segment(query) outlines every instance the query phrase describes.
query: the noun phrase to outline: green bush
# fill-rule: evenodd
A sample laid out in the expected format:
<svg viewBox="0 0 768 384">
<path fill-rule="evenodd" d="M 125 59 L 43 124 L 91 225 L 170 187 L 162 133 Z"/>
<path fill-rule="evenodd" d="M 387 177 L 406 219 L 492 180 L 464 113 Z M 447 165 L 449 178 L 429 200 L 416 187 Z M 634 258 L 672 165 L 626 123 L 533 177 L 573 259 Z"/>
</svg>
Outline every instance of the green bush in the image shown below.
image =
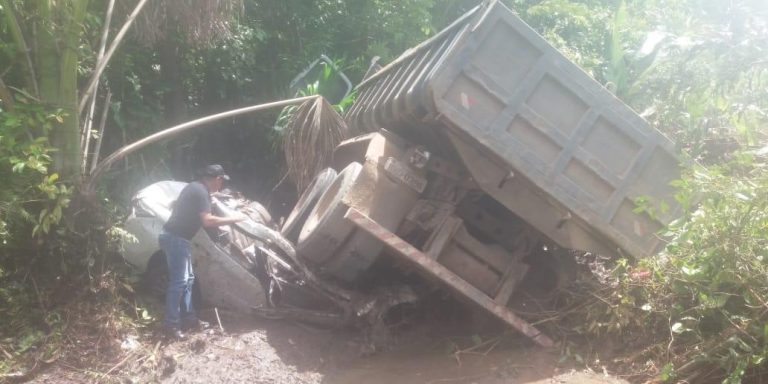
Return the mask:
<svg viewBox="0 0 768 384">
<path fill-rule="evenodd" d="M 714 379 L 727 383 L 740 383 L 748 377 L 763 374 L 768 347 L 768 160 L 743 152 L 729 163 L 707 169 L 697 168 L 676 183 L 679 190 L 677 197 L 686 209 L 684 216 L 671 224 L 663 235 L 671 239 L 663 253 L 655 258 L 644 260 L 632 265 L 625 260 L 617 261 L 611 270 L 616 288 L 604 290 L 600 300 L 586 312 L 584 332 L 594 335 L 621 335 L 626 341 L 632 339 L 646 348 L 655 343 L 664 367 L 659 373 L 662 380 L 685 379 L 689 382 L 704 382 Z"/>
<path fill-rule="evenodd" d="M 17 96 L 14 102 L 5 102 L 5 110 L 0 106 L 0 179 L 4 181 L 0 185 L 0 239 L 5 249 L 21 246 L 36 234 L 45 234 L 62 218 L 62 210 L 69 204 L 71 189 L 58 182 L 58 175 L 50 171 L 51 154 L 54 150 L 50 145 L 48 136 L 54 123 L 63 120 L 61 111 L 51 111 L 23 96 Z"/>
</svg>

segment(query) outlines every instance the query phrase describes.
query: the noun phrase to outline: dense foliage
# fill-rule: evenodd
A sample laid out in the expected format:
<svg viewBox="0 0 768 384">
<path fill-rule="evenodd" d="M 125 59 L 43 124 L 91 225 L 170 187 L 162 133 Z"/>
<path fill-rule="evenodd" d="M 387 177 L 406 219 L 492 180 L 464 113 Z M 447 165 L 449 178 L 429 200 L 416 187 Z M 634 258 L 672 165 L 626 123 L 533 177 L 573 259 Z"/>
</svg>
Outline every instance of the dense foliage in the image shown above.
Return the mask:
<svg viewBox="0 0 768 384">
<path fill-rule="evenodd" d="M 34 235 L 38 233 L 47 233 L 50 229 L 62 216 L 62 209 L 68 205 L 69 188 L 57 183 L 58 175 L 49 171 L 52 148 L 48 140 L 48 135 L 53 124 L 62 119 L 60 112 L 51 112 L 20 95 L 5 109 L 0 109 L 0 128 L 2 132 L 0 143 L 2 150 L 0 154 L 0 178 L 5 181 L 0 193 L 0 239 L 6 247 L 20 237 L 11 235 L 27 231 Z"/>
</svg>

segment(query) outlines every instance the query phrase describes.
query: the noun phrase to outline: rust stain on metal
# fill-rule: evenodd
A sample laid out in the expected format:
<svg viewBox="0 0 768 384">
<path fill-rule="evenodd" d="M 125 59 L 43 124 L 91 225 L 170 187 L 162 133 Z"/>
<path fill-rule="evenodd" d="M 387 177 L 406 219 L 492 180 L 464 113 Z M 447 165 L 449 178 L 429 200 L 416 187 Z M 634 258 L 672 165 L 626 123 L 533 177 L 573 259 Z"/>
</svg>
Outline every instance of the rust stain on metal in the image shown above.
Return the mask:
<svg viewBox="0 0 768 384">
<path fill-rule="evenodd" d="M 495 316 L 530 338 L 543 347 L 551 347 L 555 344 L 549 337 L 543 334 L 537 329 L 513 313 L 505 306 L 500 305 L 491 298 L 434 260 L 393 233 L 358 211 L 351 208 L 345 213 L 345 218 L 353 222 L 359 227 L 382 241 L 388 246 L 394 249 L 403 257 L 442 282 L 460 294 L 476 303 Z"/>
</svg>

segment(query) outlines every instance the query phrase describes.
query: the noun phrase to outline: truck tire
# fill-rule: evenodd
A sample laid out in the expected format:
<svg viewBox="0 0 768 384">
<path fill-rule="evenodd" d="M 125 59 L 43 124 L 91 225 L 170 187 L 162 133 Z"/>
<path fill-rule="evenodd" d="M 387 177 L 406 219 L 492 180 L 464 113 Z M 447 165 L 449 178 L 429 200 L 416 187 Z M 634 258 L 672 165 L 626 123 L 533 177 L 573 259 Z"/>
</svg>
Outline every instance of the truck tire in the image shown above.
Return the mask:
<svg viewBox="0 0 768 384">
<path fill-rule="evenodd" d="M 326 168 L 317 175 L 301 195 L 293 209 L 287 218 L 281 229 L 281 234 L 290 241 L 297 242 L 302 226 L 320 198 L 331 185 L 335 179 L 337 175 L 336 171 L 331 168 Z"/>
<path fill-rule="evenodd" d="M 355 229 L 354 224 L 343 218 L 348 207 L 343 203 L 343 199 L 355 184 L 362 169 L 362 165 L 354 161 L 341 171 L 330 186 L 320 198 L 312 211 L 308 216 L 300 232 L 296 249 L 299 256 L 316 265 L 322 266 L 333 256 L 335 252 Z"/>
<path fill-rule="evenodd" d="M 525 293 L 525 297 L 536 302 L 540 309 L 555 309 L 559 293 L 566 291 L 576 281 L 579 267 L 574 258 L 572 250 L 561 248 L 555 248 L 545 251 L 539 250 L 532 253 L 523 261 L 531 266 L 528 272 L 520 284 L 517 290 Z M 520 303 L 510 303 L 515 310 L 524 310 L 524 308 L 514 307 Z"/>
</svg>

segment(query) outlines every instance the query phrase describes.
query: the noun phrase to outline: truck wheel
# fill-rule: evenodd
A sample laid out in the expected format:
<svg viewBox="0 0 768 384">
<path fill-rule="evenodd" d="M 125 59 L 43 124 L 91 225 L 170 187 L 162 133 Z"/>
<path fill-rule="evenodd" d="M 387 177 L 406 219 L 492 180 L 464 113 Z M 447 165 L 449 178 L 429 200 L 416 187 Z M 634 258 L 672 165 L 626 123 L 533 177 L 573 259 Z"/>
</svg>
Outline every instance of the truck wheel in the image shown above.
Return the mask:
<svg viewBox="0 0 768 384">
<path fill-rule="evenodd" d="M 354 229 L 354 225 L 343 217 L 348 207 L 342 201 L 344 197 L 352 188 L 360 175 L 362 168 L 361 163 L 353 162 L 341 171 L 330 186 L 320 198 L 305 222 L 299 235 L 296 250 L 300 256 L 318 265 L 323 265 L 342 244 Z"/>
<path fill-rule="evenodd" d="M 336 171 L 331 168 L 326 168 L 317 175 L 301 195 L 295 206 L 287 218 L 281 229 L 281 234 L 286 238 L 296 243 L 303 225 L 309 215 L 317 202 L 333 182 L 337 175 Z"/>
<path fill-rule="evenodd" d="M 578 267 L 570 250 L 558 248 L 547 251 L 539 251 L 529 256 L 525 261 L 531 267 L 528 273 L 522 281 L 520 289 L 526 292 L 528 296 L 538 301 L 540 305 L 551 306 L 558 293 L 566 289 L 575 282 Z"/>
<path fill-rule="evenodd" d="M 553 251 L 554 255 L 553 260 L 555 264 L 551 267 L 557 277 L 557 281 L 555 287 L 555 291 L 560 291 L 566 289 L 576 282 L 578 270 L 579 267 L 574 256 L 580 252 L 562 248 Z"/>
</svg>

